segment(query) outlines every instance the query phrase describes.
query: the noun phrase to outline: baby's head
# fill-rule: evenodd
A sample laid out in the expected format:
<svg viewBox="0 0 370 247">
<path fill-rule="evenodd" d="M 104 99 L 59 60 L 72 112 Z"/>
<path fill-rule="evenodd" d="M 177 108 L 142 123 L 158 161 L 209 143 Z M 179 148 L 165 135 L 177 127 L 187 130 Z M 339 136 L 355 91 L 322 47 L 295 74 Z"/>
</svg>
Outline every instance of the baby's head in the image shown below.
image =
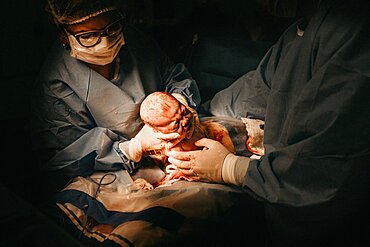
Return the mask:
<svg viewBox="0 0 370 247">
<path fill-rule="evenodd" d="M 172 133 L 176 132 L 180 134 L 181 140 L 187 135 L 188 131 L 192 131 L 194 129 L 192 127 L 194 115 L 186 106 L 178 101 L 175 97 L 170 94 L 166 92 L 154 92 L 147 96 L 142 103 L 140 109 L 140 115 L 144 123 L 148 125 L 157 131 L 164 133 Z"/>
</svg>

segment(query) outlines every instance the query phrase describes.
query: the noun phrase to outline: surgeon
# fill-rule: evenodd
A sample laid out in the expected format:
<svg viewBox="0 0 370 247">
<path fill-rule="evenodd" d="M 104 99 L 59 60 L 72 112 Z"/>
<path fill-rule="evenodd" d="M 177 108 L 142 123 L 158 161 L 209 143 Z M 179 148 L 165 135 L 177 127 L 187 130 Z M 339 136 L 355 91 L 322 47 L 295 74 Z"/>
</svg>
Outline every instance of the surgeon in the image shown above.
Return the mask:
<svg viewBox="0 0 370 247">
<path fill-rule="evenodd" d="M 163 135 L 153 132 L 150 128 L 144 127 L 139 115 L 140 105 L 145 96 L 155 91 L 166 91 L 190 107 L 196 108 L 201 100 L 197 85 L 183 64 L 174 64 L 159 48 L 152 40 L 126 22 L 123 1 L 115 0 L 48 0 L 46 6 L 51 20 L 58 32 L 59 40 L 53 46 L 36 82 L 34 97 L 32 129 L 33 148 L 39 156 L 42 169 L 47 174 L 43 179 L 50 180 L 52 192 L 56 192 L 63 188 L 70 179 L 79 176 L 88 176 L 97 171 L 106 172 L 125 169 L 131 174 L 141 167 L 143 157 L 149 149 L 160 149 L 171 147 L 170 140 L 176 139 L 177 135 Z M 128 152 L 139 154 L 138 158 L 127 157 Z M 127 148 L 126 152 L 119 147 L 126 143 Z"/>
<path fill-rule="evenodd" d="M 264 155 L 259 159 L 253 159 L 232 154 L 220 143 L 209 139 L 200 139 L 197 144 L 202 150 L 184 152 L 180 151 L 171 151 L 169 161 L 177 166 L 184 174 L 208 182 L 224 183 L 243 187 L 253 198 L 264 203 L 266 220 L 268 227 L 268 246 L 369 246 L 369 207 L 368 201 L 370 186 L 370 23 L 369 0 L 323 0 L 277 1 L 259 1 L 278 17 L 297 17 L 298 21 L 288 28 L 278 41 L 266 54 L 255 71 L 247 73 L 227 88 L 215 95 L 206 108 L 213 116 L 229 116 L 237 118 L 254 118 L 265 120 L 264 133 Z M 246 225 L 254 224 L 245 219 Z"/>
</svg>

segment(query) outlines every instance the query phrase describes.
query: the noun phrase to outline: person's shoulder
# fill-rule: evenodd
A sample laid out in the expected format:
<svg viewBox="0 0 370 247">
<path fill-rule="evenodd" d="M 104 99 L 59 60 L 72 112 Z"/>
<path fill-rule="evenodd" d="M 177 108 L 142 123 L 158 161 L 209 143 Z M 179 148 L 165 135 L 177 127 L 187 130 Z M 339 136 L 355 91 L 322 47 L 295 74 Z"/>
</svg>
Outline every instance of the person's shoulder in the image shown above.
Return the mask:
<svg viewBox="0 0 370 247">
<path fill-rule="evenodd" d="M 66 66 L 61 66 L 61 65 L 66 63 L 66 59 L 67 61 L 69 56 L 68 51 L 57 41 L 55 41 L 51 46 L 47 55 L 44 60 L 41 72 L 42 73 L 51 74 L 47 72 L 49 72 L 54 71 L 61 68 Z"/>
<path fill-rule="evenodd" d="M 331 0 L 324 0 L 320 5 L 320 10 L 324 16 L 324 20 L 329 21 L 339 22 L 342 24 L 349 23 L 350 25 L 353 23 L 362 24 L 357 20 L 364 19 L 369 19 L 369 14 L 370 1 L 366 0 L 352 0 L 354 1 L 339 0 L 335 1 Z"/>
<path fill-rule="evenodd" d="M 358 0 L 349 1 L 339 0 L 337 1 L 327 0 L 322 3 L 316 16 L 312 21 L 317 30 L 316 37 L 320 37 L 320 40 L 324 40 L 329 44 L 335 43 L 342 44 L 347 44 L 348 42 L 352 42 L 357 39 L 362 39 L 368 37 L 368 27 L 370 26 L 369 7 L 370 1 Z"/>
<path fill-rule="evenodd" d="M 57 40 L 55 40 L 51 46 L 46 57 L 45 62 L 46 63 L 50 62 L 51 61 L 56 61 L 62 59 L 64 56 L 66 51 L 63 47 L 61 43 Z"/>
<path fill-rule="evenodd" d="M 48 54 L 45 59 L 37 77 L 38 81 L 48 84 L 53 81 L 69 81 L 76 80 L 86 74 L 88 68 L 85 64 L 70 56 L 69 51 L 65 48 L 57 41 L 51 46 Z"/>
</svg>

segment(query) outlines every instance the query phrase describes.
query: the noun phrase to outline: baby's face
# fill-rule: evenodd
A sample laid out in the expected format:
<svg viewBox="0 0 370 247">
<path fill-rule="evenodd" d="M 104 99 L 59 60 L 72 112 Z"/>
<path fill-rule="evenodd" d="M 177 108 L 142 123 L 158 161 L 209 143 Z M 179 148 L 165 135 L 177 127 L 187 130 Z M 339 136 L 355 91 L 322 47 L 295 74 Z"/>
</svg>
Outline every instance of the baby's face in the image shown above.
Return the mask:
<svg viewBox="0 0 370 247">
<path fill-rule="evenodd" d="M 170 109 L 164 112 L 159 116 L 158 115 L 157 122 L 158 123 L 154 128 L 155 130 L 165 134 L 168 133 L 175 133 L 175 132 L 180 134 L 180 139 L 183 139 L 186 135 L 188 130 L 191 129 L 192 122 L 193 116 L 192 112 L 184 105 L 180 103 L 179 103 L 177 107 L 170 108 Z"/>
<path fill-rule="evenodd" d="M 148 96 L 142 103 L 140 110 L 140 115 L 145 124 L 151 127 L 155 131 L 160 132 L 164 134 L 174 133 L 178 133 L 180 136 L 176 140 L 177 143 L 181 141 L 185 138 L 190 138 L 192 135 L 194 124 L 194 120 L 197 116 L 196 112 L 189 108 L 183 104 L 170 94 L 165 92 L 154 92 Z"/>
</svg>

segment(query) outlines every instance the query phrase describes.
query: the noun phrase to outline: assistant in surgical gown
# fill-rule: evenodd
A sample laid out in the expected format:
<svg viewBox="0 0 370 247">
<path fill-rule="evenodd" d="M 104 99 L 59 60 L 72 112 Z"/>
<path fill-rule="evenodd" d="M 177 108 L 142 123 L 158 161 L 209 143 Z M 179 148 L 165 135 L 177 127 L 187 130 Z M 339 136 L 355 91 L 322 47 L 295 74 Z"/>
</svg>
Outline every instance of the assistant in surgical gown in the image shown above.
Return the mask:
<svg viewBox="0 0 370 247">
<path fill-rule="evenodd" d="M 142 126 L 142 122 L 139 115 L 140 102 L 150 93 L 158 90 L 182 94 L 187 100 L 190 106 L 196 108 L 200 102 L 200 95 L 197 85 L 183 64 L 174 64 L 170 60 L 151 39 L 130 25 L 126 25 L 124 31 L 126 44 L 120 50 L 120 71 L 118 77 L 110 81 L 103 77 L 84 63 L 71 57 L 68 50 L 64 49 L 59 42 L 54 45 L 50 54 L 47 58 L 36 82 L 33 98 L 34 102 L 33 107 L 32 132 L 33 148 L 40 158 L 42 170 L 49 171 L 53 174 L 64 174 L 66 179 L 77 176 L 86 176 L 95 171 L 112 171 L 122 169 L 122 160 L 115 150 L 118 142 L 129 139 L 135 136 Z"/>
<path fill-rule="evenodd" d="M 368 201 L 370 186 L 370 17 L 369 2 L 360 0 L 350 1 L 322 1 L 318 11 L 309 22 L 302 36 L 298 35 L 297 26 L 304 24 L 302 19 L 290 27 L 264 57 L 257 70 L 248 73 L 236 81 L 228 88 L 218 93 L 209 103 L 209 112 L 216 116 L 223 116 L 260 118 L 265 120 L 264 133 L 265 155 L 259 160 L 251 161 L 242 185 L 257 199 L 265 202 L 266 215 L 273 238 L 273 245 L 296 246 L 317 246 L 318 240 L 322 247 L 336 243 L 353 246 L 364 240 L 365 233 L 369 233 L 369 217 Z"/>
</svg>

